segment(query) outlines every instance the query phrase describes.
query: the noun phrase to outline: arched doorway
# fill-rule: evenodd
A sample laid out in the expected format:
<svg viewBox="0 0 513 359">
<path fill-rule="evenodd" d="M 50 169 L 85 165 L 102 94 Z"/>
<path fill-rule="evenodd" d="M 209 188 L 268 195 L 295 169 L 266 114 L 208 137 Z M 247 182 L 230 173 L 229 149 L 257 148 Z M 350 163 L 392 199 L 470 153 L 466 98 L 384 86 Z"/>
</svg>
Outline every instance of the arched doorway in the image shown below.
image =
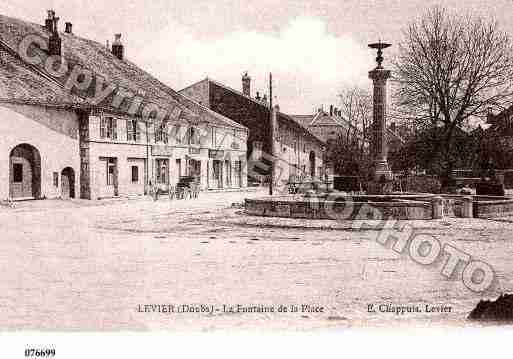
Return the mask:
<svg viewBox="0 0 513 359">
<path fill-rule="evenodd" d="M 41 195 L 41 160 L 39 152 L 34 146 L 27 144 L 20 144 L 11 151 L 10 156 L 9 194 L 11 199 L 38 199 Z"/>
<path fill-rule="evenodd" d="M 62 199 L 66 199 L 75 198 L 75 176 L 74 171 L 71 167 L 67 167 L 62 170 L 61 175 L 61 195 Z"/>
<path fill-rule="evenodd" d="M 314 151 L 310 151 L 309 157 L 310 169 L 310 175 L 312 178 L 315 177 L 315 167 L 316 169 L 315 160 L 315 155 Z"/>
</svg>

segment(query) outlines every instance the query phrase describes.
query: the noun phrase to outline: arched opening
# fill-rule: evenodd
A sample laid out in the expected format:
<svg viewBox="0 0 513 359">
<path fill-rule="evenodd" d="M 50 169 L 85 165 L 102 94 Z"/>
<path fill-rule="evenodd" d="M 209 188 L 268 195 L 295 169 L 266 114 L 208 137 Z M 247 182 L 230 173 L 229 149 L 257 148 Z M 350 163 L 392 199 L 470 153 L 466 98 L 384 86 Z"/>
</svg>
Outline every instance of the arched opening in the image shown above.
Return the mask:
<svg viewBox="0 0 513 359">
<path fill-rule="evenodd" d="M 34 146 L 27 144 L 20 144 L 11 151 L 10 156 L 9 194 L 11 199 L 36 199 L 41 197 L 41 158 L 39 152 Z"/>
<path fill-rule="evenodd" d="M 71 167 L 67 167 L 62 170 L 61 175 L 61 195 L 62 199 L 66 199 L 75 198 L 75 176 L 74 171 Z"/>
<path fill-rule="evenodd" d="M 310 175 L 312 178 L 315 177 L 315 167 L 316 169 L 315 160 L 315 155 L 314 151 L 310 151 L 309 157 L 310 169 Z"/>
</svg>

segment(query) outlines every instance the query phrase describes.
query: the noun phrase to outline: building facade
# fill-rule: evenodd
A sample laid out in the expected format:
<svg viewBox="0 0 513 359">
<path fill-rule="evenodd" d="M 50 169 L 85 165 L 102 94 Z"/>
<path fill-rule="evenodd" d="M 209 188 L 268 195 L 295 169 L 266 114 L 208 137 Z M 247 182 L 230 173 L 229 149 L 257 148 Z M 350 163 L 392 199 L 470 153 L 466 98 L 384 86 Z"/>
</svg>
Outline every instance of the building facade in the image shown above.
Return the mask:
<svg viewBox="0 0 513 359">
<path fill-rule="evenodd" d="M 154 185 L 166 191 L 186 175 L 195 177 L 203 190 L 245 187 L 247 166 L 246 144 L 248 133 L 247 128 L 179 94 L 124 58 L 124 47 L 118 34 L 111 48 L 76 36 L 67 24 L 65 33 L 57 30 L 58 19 L 51 10 L 43 25 L 30 23 L 0 15 L 0 199 L 57 198 L 79 198 L 94 199 L 107 197 L 141 195 L 147 193 Z"/>
<path fill-rule="evenodd" d="M 268 175 L 273 152 L 275 161 L 275 178 L 280 185 L 286 183 L 293 177 L 323 177 L 325 173 L 324 163 L 325 143 L 301 124 L 288 115 L 280 111 L 278 107 L 271 108 L 265 96 L 261 98 L 259 94 L 255 98 L 251 97 L 250 77 L 245 73 L 242 78 L 243 93 L 208 78 L 192 85 L 179 92 L 185 96 L 205 105 L 210 109 L 244 126 L 249 129 L 248 146 L 248 155 L 249 165 L 248 174 L 251 180 L 261 181 L 264 177 Z M 275 128 L 273 149 L 271 152 L 271 114 L 275 110 Z"/>
</svg>

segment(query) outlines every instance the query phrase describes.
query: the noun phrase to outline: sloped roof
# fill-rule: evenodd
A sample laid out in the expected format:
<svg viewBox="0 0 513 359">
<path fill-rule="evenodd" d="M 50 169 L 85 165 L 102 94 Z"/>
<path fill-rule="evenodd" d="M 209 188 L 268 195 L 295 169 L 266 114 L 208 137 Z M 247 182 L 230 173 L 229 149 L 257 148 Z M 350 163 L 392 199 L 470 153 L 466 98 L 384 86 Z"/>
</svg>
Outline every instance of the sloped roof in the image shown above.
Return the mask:
<svg viewBox="0 0 513 359">
<path fill-rule="evenodd" d="M 339 126 L 345 129 L 350 128 L 354 129 L 356 127 L 348 121 L 343 117 L 337 116 L 333 116 L 328 113 L 321 110 L 313 115 L 291 115 L 295 120 L 303 124 L 303 126 L 308 127 L 311 132 L 315 132 L 316 127 L 331 126 Z M 386 129 L 386 134 L 389 138 L 393 138 L 401 142 L 401 143 L 405 143 L 405 141 L 397 132 L 393 131 L 389 128 Z M 323 136 L 320 132 L 316 135 L 322 138 Z M 362 136 L 361 132 L 358 128 L 358 133 Z"/>
<path fill-rule="evenodd" d="M 206 78 L 188 86 L 179 91 L 182 92 L 192 87 L 204 82 L 211 83 L 233 93 L 235 95 L 240 96 L 250 101 L 259 106 L 264 106 L 269 109 L 268 105 L 249 96 L 244 95 L 243 93 L 224 84 L 214 80 L 210 78 Z M 326 144 L 324 140 L 316 134 L 311 131 L 304 125 L 296 120 L 291 116 L 280 111 L 278 114 L 278 119 L 297 127 L 306 134 L 313 139 L 323 145 Z"/>
<path fill-rule="evenodd" d="M 303 126 L 308 128 L 315 116 L 316 115 L 290 115 L 295 121 L 303 125 Z"/>
<path fill-rule="evenodd" d="M 358 129 L 352 124 L 344 118 L 339 116 L 334 116 L 320 109 L 317 113 L 310 115 L 291 115 L 295 120 L 301 123 L 310 130 L 310 132 L 314 133 L 325 141 L 329 140 L 329 135 L 326 134 L 326 131 L 323 131 L 322 128 L 328 127 L 341 129 L 346 130 L 349 128 L 357 130 L 360 136 L 363 137 L 359 129 Z"/>
<path fill-rule="evenodd" d="M 143 105 L 139 107 L 139 116 L 145 104 L 153 104 L 171 114 L 176 107 L 181 110 L 180 118 L 190 121 L 206 121 L 214 125 L 224 127 L 233 127 L 245 129 L 245 127 L 200 105 L 180 94 L 131 62 L 126 59 L 120 60 L 112 54 L 110 50 L 100 43 L 77 36 L 73 34 L 59 33 L 62 41 L 62 55 L 69 64 L 70 69 L 77 64 L 90 71 L 95 75 L 95 79 L 99 76 L 105 79 L 105 85 L 111 84 L 129 91 L 134 94 L 140 95 L 143 99 Z M 12 49 L 17 50 L 20 43 L 24 37 L 30 34 L 35 34 L 45 39 L 49 38 L 50 34 L 44 26 L 5 16 L 0 15 L 0 39 Z M 86 92 L 74 92 L 79 96 L 87 99 L 94 94 L 95 80 L 94 80 Z M 115 92 L 99 103 L 93 105 L 100 107 L 110 107 Z M 125 100 L 117 110 L 129 112 L 130 102 Z M 67 75 L 57 80 L 63 85 Z"/>
<path fill-rule="evenodd" d="M 4 101 L 35 104 L 46 105 L 71 106 L 81 106 L 84 102 L 82 99 L 63 90 L 61 86 L 47 78 L 40 75 L 35 72 L 14 53 L 0 44 L 0 101 Z"/>
</svg>

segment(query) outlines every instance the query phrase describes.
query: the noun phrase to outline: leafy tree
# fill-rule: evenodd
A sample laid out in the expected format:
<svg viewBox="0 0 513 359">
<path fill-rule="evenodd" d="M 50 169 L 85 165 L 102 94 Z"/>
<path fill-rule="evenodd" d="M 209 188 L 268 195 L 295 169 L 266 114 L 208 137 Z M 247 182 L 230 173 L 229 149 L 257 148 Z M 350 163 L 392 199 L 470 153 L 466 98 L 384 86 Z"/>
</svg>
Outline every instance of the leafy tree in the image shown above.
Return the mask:
<svg viewBox="0 0 513 359">
<path fill-rule="evenodd" d="M 345 133 L 340 133 L 336 139 L 329 142 L 327 150 L 327 160 L 333 164 L 334 172 L 340 175 L 357 176 L 364 178 L 368 177 L 370 171 L 371 161 L 368 146 L 364 146 L 362 150 L 361 141 L 356 137 L 347 137 Z"/>
</svg>

